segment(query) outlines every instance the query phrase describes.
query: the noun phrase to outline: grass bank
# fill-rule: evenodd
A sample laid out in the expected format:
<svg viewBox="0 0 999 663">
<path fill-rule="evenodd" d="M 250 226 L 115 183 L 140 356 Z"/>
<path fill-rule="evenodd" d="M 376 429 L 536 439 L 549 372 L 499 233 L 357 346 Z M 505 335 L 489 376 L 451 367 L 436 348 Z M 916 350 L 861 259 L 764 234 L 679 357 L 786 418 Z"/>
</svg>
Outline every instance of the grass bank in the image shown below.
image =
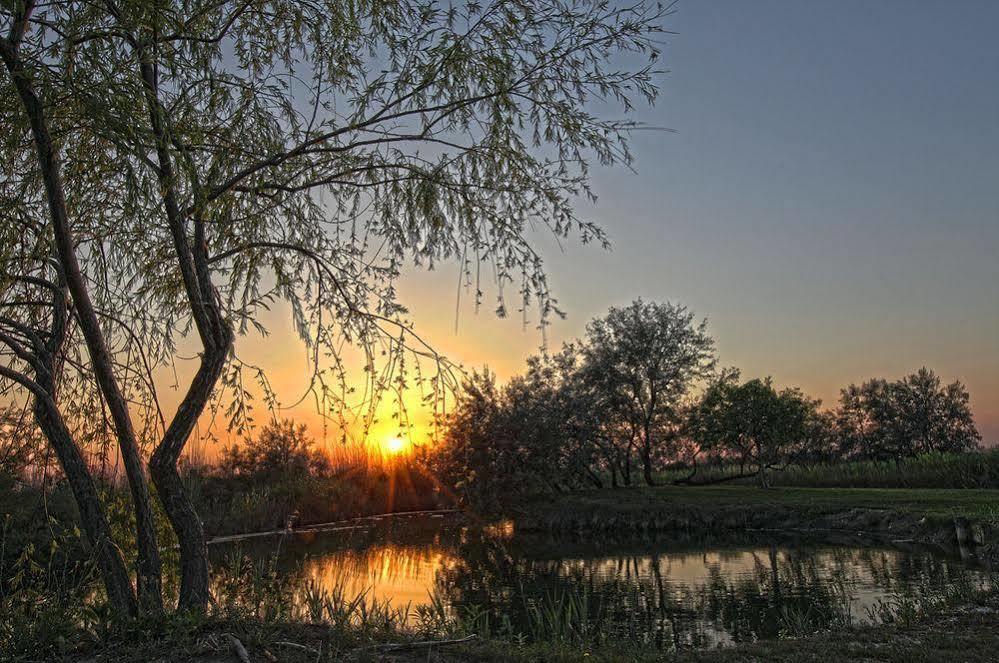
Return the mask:
<svg viewBox="0 0 999 663">
<path fill-rule="evenodd" d="M 400 462 L 396 464 L 361 465 L 343 468 L 327 476 L 305 474 L 273 477 L 227 477 L 205 473 L 192 472 L 184 479 L 209 536 L 221 536 L 283 528 L 290 517 L 294 517 L 296 526 L 331 522 L 384 513 L 429 510 L 451 505 L 440 494 L 432 480 L 412 462 Z"/>
<path fill-rule="evenodd" d="M 974 663 L 994 660 L 999 647 L 999 594 L 984 592 L 955 603 L 914 604 L 890 613 L 885 624 L 838 629 L 779 640 L 749 643 L 723 649 L 675 651 L 655 651 L 632 642 L 577 643 L 570 640 L 528 643 L 510 639 L 475 639 L 470 642 L 430 645 L 427 640 L 411 633 L 404 637 L 390 628 L 340 629 L 328 625 L 251 620 L 211 620 L 197 623 L 169 622 L 168 626 L 123 633 L 98 646 L 67 653 L 60 659 L 77 663 L 161 661 L 222 663 L 239 660 L 232 638 L 236 638 L 251 660 L 281 660 L 289 663 L 355 661 L 391 661 L 397 663 L 575 663 L 582 660 L 604 663 L 744 663 L 765 661 L 884 662 L 912 663 L 957 660 Z M 450 638 L 457 641 L 471 636 L 467 633 Z"/>
<path fill-rule="evenodd" d="M 388 604 L 331 591 L 311 591 L 300 604 L 282 587 L 280 574 L 234 567 L 231 582 L 218 586 L 210 620 L 176 618 L 117 628 L 98 607 L 65 598 L 65 593 L 23 591 L 9 598 L 0 644 L 10 645 L 6 657 L 0 646 L 0 660 L 57 660 L 92 663 L 100 661 L 237 661 L 232 638 L 238 639 L 253 661 L 434 661 L 455 663 L 553 661 L 689 661 L 693 662 L 778 661 L 933 661 L 937 660 L 988 661 L 999 647 L 999 620 L 995 593 L 949 584 L 944 595 L 901 597 L 886 607 L 877 626 L 844 626 L 838 630 L 815 632 L 805 619 L 780 640 L 744 644 L 720 651 L 661 651 L 639 638 L 613 638 L 565 595 L 553 596 L 534 613 L 537 622 L 523 633 L 504 632 L 496 622 L 483 624 L 481 612 L 448 610 L 442 603 L 406 615 Z M 952 523 L 955 516 L 995 522 L 996 491 L 940 491 L 781 489 L 763 490 L 742 485 L 707 488 L 661 488 L 594 491 L 535 501 L 524 506 L 524 516 L 577 518 L 579 523 L 608 523 L 614 531 L 676 514 L 691 529 L 775 519 L 775 514 L 809 523 L 846 514 L 871 514 L 881 522 L 888 513 L 907 522 Z M 418 644 L 428 640 L 459 639 L 476 633 L 476 642 L 437 646 Z M 21 616 L 17 625 L 9 617 Z"/>
<path fill-rule="evenodd" d="M 532 499 L 509 511 L 520 529 L 565 532 L 601 532 L 629 534 L 638 531 L 716 531 L 758 529 L 846 530 L 939 544 L 959 543 L 954 521 L 968 521 L 967 536 L 979 539 L 980 544 L 993 544 L 999 528 L 999 490 L 973 489 L 881 489 L 773 488 L 764 490 L 753 486 L 723 485 L 703 487 L 675 486 L 596 490 Z"/>
<path fill-rule="evenodd" d="M 999 648 L 999 605 L 994 597 L 945 609 L 904 623 L 836 630 L 802 637 L 745 644 L 730 648 L 666 653 L 645 652 L 625 646 L 592 648 L 581 652 L 549 645 L 520 647 L 487 642 L 420 660 L 453 663 L 574 663 L 583 660 L 594 663 L 761 663 L 765 662 L 868 663 L 875 661 L 886 663 L 938 663 L 942 661 L 960 661 L 964 663 L 994 662 Z"/>
</svg>

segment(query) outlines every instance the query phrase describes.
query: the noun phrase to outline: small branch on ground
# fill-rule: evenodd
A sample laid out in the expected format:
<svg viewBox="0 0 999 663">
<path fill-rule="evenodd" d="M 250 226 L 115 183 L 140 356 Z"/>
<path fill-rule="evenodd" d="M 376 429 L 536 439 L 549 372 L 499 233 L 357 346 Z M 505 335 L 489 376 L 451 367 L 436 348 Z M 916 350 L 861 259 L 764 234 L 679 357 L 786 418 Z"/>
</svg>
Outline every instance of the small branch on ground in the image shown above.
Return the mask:
<svg viewBox="0 0 999 663">
<path fill-rule="evenodd" d="M 477 634 L 472 634 L 463 638 L 446 640 L 440 640 L 420 641 L 404 643 L 389 643 L 363 647 L 354 651 L 376 651 L 384 653 L 429 647 L 443 646 L 459 644 L 469 642 L 477 638 Z"/>
<path fill-rule="evenodd" d="M 318 656 L 321 653 L 317 649 L 304 645 L 288 641 L 278 641 L 273 644 L 275 645 L 298 650 Z"/>
<path fill-rule="evenodd" d="M 249 655 L 246 649 L 239 639 L 233 635 L 226 632 L 223 636 L 229 643 L 231 648 L 242 663 L 251 663 Z"/>
</svg>

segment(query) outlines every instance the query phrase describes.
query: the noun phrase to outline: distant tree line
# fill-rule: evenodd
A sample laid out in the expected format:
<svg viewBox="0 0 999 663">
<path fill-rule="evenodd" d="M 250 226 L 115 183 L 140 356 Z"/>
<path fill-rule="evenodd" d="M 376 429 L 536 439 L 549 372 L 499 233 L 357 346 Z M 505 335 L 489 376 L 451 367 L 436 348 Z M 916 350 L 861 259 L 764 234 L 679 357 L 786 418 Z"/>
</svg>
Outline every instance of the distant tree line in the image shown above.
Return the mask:
<svg viewBox="0 0 999 663">
<path fill-rule="evenodd" d="M 894 382 L 878 379 L 844 388 L 838 406 L 830 411 L 795 387 L 778 389 L 770 378 L 742 380 L 738 370 L 718 367 L 714 341 L 707 331 L 707 324 L 682 305 L 636 301 L 590 322 L 582 339 L 564 344 L 559 352 L 530 357 L 526 371 L 500 387 L 488 369 L 468 376 L 441 440 L 427 460 L 440 478 L 468 501 L 489 503 L 519 494 L 655 482 L 664 469 L 685 468 L 687 473 L 673 483 L 698 483 L 698 468 L 706 464 L 726 464 L 735 467 L 723 480 L 754 477 L 765 487 L 772 471 L 786 465 L 866 459 L 898 459 L 926 452 L 964 452 L 976 449 L 981 439 L 972 419 L 967 389 L 959 382 L 944 385 L 935 373 L 925 368 Z"/>
</svg>

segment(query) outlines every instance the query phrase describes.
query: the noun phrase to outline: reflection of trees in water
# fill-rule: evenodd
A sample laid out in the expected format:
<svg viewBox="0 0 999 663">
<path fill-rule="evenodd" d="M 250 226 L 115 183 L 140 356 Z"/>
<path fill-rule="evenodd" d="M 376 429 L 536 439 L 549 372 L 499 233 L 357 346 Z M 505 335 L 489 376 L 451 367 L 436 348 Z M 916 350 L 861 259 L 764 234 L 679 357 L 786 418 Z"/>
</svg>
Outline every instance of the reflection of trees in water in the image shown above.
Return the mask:
<svg viewBox="0 0 999 663">
<path fill-rule="evenodd" d="M 776 546 L 732 547 L 692 542 L 672 542 L 668 552 L 654 541 L 591 544 L 513 536 L 483 536 L 464 529 L 414 524 L 403 527 L 394 526 L 319 535 L 313 540 L 295 538 L 242 550 L 256 561 L 224 562 L 225 555 L 216 555 L 215 595 L 261 617 L 301 610 L 306 588 L 341 591 L 349 597 L 365 591 L 369 598 L 401 607 L 425 603 L 434 591 L 457 611 L 488 611 L 496 625 L 509 621 L 515 632 L 531 634 L 531 607 L 582 596 L 590 627 L 604 637 L 648 642 L 663 648 L 684 648 L 800 633 L 867 618 L 866 606 L 891 593 L 920 593 L 972 578 L 966 568 L 923 552 L 868 548 L 818 547 L 797 542 Z"/>
<path fill-rule="evenodd" d="M 857 579 L 852 569 L 844 565 L 828 566 L 824 556 L 781 552 L 774 546 L 765 551 L 752 551 L 746 554 L 753 560 L 752 571 L 732 576 L 722 573 L 720 569 L 712 569 L 706 582 L 677 587 L 684 601 L 699 618 L 721 627 L 732 640 L 739 641 L 750 639 L 776 637 L 789 630 L 810 630 L 850 621 L 847 587 Z"/>
<path fill-rule="evenodd" d="M 639 639 L 665 647 L 685 647 L 781 636 L 786 633 L 799 633 L 864 619 L 867 612 L 856 607 L 859 592 L 869 604 L 886 593 L 934 589 L 968 576 L 965 568 L 927 554 L 871 549 L 776 547 L 691 553 L 640 554 L 562 559 L 537 559 L 513 553 L 501 542 L 474 540 L 461 545 L 456 562 L 438 573 L 438 590 L 458 606 L 479 605 L 497 616 L 505 615 L 528 634 L 529 604 L 572 595 L 586 595 L 591 621 L 608 637 Z"/>
</svg>

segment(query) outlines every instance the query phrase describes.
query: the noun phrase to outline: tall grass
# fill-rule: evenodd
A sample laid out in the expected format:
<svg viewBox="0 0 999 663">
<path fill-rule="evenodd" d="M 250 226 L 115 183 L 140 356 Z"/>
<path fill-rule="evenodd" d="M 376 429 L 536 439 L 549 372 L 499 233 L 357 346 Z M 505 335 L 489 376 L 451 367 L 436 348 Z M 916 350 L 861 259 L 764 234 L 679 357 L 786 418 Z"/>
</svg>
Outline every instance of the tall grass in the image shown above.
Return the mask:
<svg viewBox="0 0 999 663">
<path fill-rule="evenodd" d="M 915 457 L 884 461 L 857 461 L 788 466 L 770 472 L 771 484 L 775 486 L 796 487 L 851 488 L 999 489 L 999 449 L 972 453 L 927 453 Z M 739 467 L 732 465 L 701 466 L 694 477 L 695 482 L 711 483 L 739 474 Z M 658 478 L 663 484 L 689 476 L 691 470 L 677 469 L 661 473 Z M 733 484 L 756 484 L 755 478 L 732 479 Z"/>
<path fill-rule="evenodd" d="M 897 593 L 885 599 L 878 600 L 875 604 L 867 609 L 868 621 L 874 624 L 891 624 L 910 626 L 925 618 L 934 616 L 956 605 L 972 605 L 985 601 L 994 593 L 996 588 L 994 576 L 978 583 L 968 576 L 963 576 L 943 586 L 924 585 L 915 585 L 910 591 Z"/>
<path fill-rule="evenodd" d="M 960 454 L 930 453 L 894 461 L 861 461 L 804 467 L 796 465 L 774 475 L 774 484 L 788 486 L 899 488 L 932 488 L 999 489 L 999 450 L 989 450 L 984 452 Z"/>
<path fill-rule="evenodd" d="M 185 483 L 209 534 L 221 535 L 281 529 L 292 519 L 299 525 L 329 522 L 382 513 L 433 509 L 447 506 L 436 485 L 413 457 L 403 455 L 387 458 L 379 452 L 357 447 L 339 447 L 331 456 L 331 470 L 321 475 L 306 473 L 260 477 L 225 476 L 209 468 L 188 471 L 185 476 Z"/>
</svg>

